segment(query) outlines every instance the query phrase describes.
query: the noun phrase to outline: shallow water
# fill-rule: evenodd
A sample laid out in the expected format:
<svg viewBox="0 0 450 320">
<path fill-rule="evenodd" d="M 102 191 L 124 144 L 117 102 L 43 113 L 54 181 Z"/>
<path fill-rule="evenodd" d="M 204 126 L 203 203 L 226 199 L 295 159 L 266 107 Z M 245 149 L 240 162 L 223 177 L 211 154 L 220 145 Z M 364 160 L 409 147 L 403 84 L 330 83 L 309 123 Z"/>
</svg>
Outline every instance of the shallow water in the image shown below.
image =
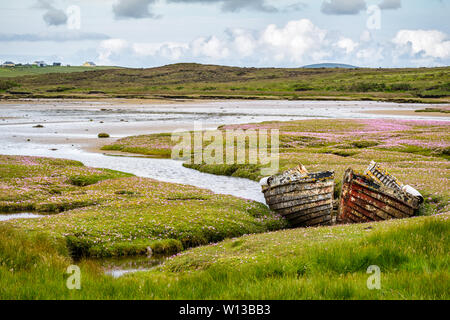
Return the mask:
<svg viewBox="0 0 450 320">
<path fill-rule="evenodd" d="M 318 118 L 343 118 L 348 119 L 389 118 L 440 120 L 448 120 L 448 118 L 431 117 L 421 113 L 416 116 L 383 115 L 363 113 L 372 110 L 408 110 L 423 109 L 427 105 L 401 105 L 393 103 L 362 102 L 308 101 L 235 101 L 177 104 L 135 105 L 100 102 L 43 101 L 38 103 L 0 104 L 0 154 L 42 156 L 64 158 L 78 160 L 89 166 L 113 169 L 132 173 L 139 176 L 152 178 L 167 182 L 186 184 L 208 189 L 216 193 L 233 195 L 261 202 L 265 202 L 258 183 L 245 179 L 212 175 L 185 168 L 180 161 L 134 157 L 116 157 L 85 151 L 87 146 L 101 142 L 97 137 L 98 132 L 108 132 L 114 138 L 149 133 L 170 132 L 175 129 L 192 130 L 192 123 L 202 124 L 203 129 L 213 129 L 220 125 L 280 120 L 296 120 Z M 45 128 L 34 128 L 38 124 L 42 124 Z"/>
<path fill-rule="evenodd" d="M 29 213 L 15 213 L 13 214 L 0 214 L 0 221 L 4 221 L 16 219 L 23 219 L 40 218 L 45 216 L 43 215 L 41 215 Z"/>
<path fill-rule="evenodd" d="M 136 257 L 114 258 L 109 258 L 96 260 L 92 260 L 98 262 L 103 269 L 106 274 L 111 276 L 117 278 L 130 273 L 134 273 L 143 271 L 147 271 L 159 265 L 164 262 L 167 257 L 165 256 L 153 256 L 151 257 Z"/>
</svg>

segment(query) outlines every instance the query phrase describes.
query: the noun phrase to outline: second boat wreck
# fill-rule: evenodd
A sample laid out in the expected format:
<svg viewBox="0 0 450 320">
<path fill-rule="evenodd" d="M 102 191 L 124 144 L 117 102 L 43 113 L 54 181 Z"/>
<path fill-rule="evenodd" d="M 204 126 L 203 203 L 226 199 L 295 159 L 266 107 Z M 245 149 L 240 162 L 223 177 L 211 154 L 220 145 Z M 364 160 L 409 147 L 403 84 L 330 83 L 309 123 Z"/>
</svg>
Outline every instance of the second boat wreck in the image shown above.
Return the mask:
<svg viewBox="0 0 450 320">
<path fill-rule="evenodd" d="M 270 209 L 280 214 L 288 220 L 291 226 L 296 227 L 306 227 L 330 224 L 332 220 L 334 181 L 334 171 L 329 171 L 314 173 L 309 173 L 303 165 L 299 166 L 274 176 L 263 178 L 260 183 L 267 203 Z"/>
<path fill-rule="evenodd" d="M 410 217 L 414 215 L 423 201 L 422 195 L 416 190 L 410 186 L 404 185 L 377 163 L 372 162 L 365 172 L 362 174 L 355 173 L 352 169 L 348 169 L 345 173 L 343 180 L 339 209 L 338 222 L 349 223 L 368 222 Z"/>
</svg>

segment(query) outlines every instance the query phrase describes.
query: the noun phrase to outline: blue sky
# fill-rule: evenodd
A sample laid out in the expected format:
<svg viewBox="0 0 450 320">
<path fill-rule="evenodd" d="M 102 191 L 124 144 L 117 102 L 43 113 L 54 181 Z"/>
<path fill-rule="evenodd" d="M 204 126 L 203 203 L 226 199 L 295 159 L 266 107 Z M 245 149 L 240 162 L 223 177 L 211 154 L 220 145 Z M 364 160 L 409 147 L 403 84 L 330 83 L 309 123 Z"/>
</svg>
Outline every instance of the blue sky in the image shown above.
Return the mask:
<svg viewBox="0 0 450 320">
<path fill-rule="evenodd" d="M 8 60 L 25 63 L 37 60 L 56 61 L 77 66 L 85 61 L 92 61 L 102 65 L 117 65 L 135 67 L 150 67 L 179 62 L 194 62 L 253 67 L 296 67 L 314 63 L 337 62 L 370 67 L 396 67 L 441 66 L 450 64 L 450 0 L 251 0 L 36 0 L 10 1 L 0 0 L 0 62 Z"/>
</svg>

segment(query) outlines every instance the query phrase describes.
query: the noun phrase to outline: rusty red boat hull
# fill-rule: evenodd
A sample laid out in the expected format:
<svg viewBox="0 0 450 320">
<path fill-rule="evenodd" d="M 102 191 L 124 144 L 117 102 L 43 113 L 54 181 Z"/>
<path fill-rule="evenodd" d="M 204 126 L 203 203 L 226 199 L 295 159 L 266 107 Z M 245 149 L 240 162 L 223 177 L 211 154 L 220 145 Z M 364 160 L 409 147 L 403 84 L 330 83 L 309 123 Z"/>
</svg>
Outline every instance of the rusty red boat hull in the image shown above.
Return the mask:
<svg viewBox="0 0 450 320">
<path fill-rule="evenodd" d="M 412 197 L 406 193 L 399 190 L 390 189 L 376 183 L 361 175 L 356 174 L 349 168 L 345 173 L 343 181 L 339 208 L 338 221 L 345 223 L 354 223 L 378 221 L 410 217 L 414 215 L 419 207 L 420 203 L 419 199 Z"/>
<path fill-rule="evenodd" d="M 324 173 L 309 174 L 307 178 L 286 184 L 263 188 L 264 195 L 269 208 L 287 219 L 292 227 L 309 227 L 323 225 L 329 225 L 332 219 L 331 215 L 333 208 L 334 178 L 334 172 L 322 172 Z"/>
</svg>

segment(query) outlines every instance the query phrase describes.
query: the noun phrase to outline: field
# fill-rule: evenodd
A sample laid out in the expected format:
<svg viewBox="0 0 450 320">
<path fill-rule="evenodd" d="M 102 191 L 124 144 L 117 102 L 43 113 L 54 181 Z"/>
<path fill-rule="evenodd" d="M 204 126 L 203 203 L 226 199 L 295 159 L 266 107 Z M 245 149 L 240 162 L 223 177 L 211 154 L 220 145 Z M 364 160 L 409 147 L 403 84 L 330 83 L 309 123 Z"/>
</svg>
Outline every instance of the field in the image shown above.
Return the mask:
<svg viewBox="0 0 450 320">
<path fill-rule="evenodd" d="M 379 162 L 402 181 L 415 187 L 426 196 L 426 203 L 423 209 L 423 214 L 431 214 L 448 211 L 450 195 L 448 186 L 450 177 L 449 170 L 450 139 L 448 122 L 438 121 L 391 120 L 316 120 L 285 122 L 269 122 L 258 124 L 224 126 L 220 128 L 222 134 L 228 129 L 258 130 L 263 129 L 278 129 L 280 133 L 280 171 L 296 166 L 299 162 L 304 164 L 310 172 L 329 170 L 334 170 L 336 174 L 336 198 L 339 192 L 341 180 L 345 170 L 349 167 L 358 170 L 364 170 L 372 160 Z M 175 143 L 171 141 L 171 134 L 154 134 L 120 139 L 112 144 L 104 146 L 103 150 L 112 150 L 136 153 L 159 157 L 170 157 Z M 184 165 L 187 167 L 214 174 L 247 178 L 257 181 L 261 178 L 261 165 L 228 163 L 224 164 L 194 164 L 188 159 Z"/>
<path fill-rule="evenodd" d="M 7 213 L 24 211 L 44 214 L 41 218 L 0 222 L 0 299 L 445 299 L 449 299 L 450 285 L 449 244 L 449 140 L 448 123 L 439 121 L 373 120 L 313 120 L 309 121 L 276 122 L 220 127 L 220 133 L 229 128 L 280 130 L 280 171 L 302 162 L 311 171 L 330 169 L 336 170 L 337 197 L 343 171 L 350 166 L 359 170 L 365 168 L 371 159 L 379 161 L 402 181 L 419 189 L 426 198 L 418 217 L 376 223 L 310 228 L 289 229 L 283 219 L 258 203 L 230 196 L 219 195 L 193 187 L 160 182 L 110 170 L 89 168 L 76 161 L 46 158 L 14 156 L 0 156 L 0 212 Z M 161 264 L 148 271 L 129 274 L 117 279 L 105 275 L 97 259 L 112 256 L 144 256 L 150 253 L 171 255 Z M 169 157 L 173 146 L 168 133 L 120 139 L 104 149 L 139 153 L 160 157 Z M 194 168 L 208 172 L 259 179 L 261 165 L 208 165 L 204 164 Z M 67 290 L 67 267 L 73 264 L 80 266 L 82 275 L 81 290 Z M 372 265 L 380 267 L 380 290 L 368 289 L 368 267 Z"/>
<path fill-rule="evenodd" d="M 297 229 L 245 236 L 190 250 L 170 258 L 163 264 L 150 271 L 130 274 L 118 279 L 106 276 L 95 262 L 87 261 L 76 262 L 81 269 L 82 281 L 80 290 L 68 290 L 66 286 L 66 268 L 74 263 L 68 255 L 65 244 L 42 234 L 28 234 L 0 223 L 0 299 L 7 299 L 401 299 L 449 299 L 449 214 L 439 216 L 423 217 L 379 223 L 305 229 Z M 381 269 L 380 290 L 369 290 L 367 268 L 371 265 L 376 265 Z"/>
<path fill-rule="evenodd" d="M 145 69 L 97 69 L 91 71 L 64 73 L 59 72 L 24 76 L 20 70 L 0 70 L 0 98 L 116 98 L 183 99 L 288 99 L 293 100 L 310 99 L 365 100 L 413 102 L 448 103 L 450 95 L 450 67 L 411 69 L 309 69 L 245 68 L 192 64 L 176 64 L 161 67 Z"/>
<path fill-rule="evenodd" d="M 128 174 L 104 169 L 87 168 L 75 161 L 43 158 L 0 156 L 0 213 L 29 212 L 38 212 L 46 216 L 37 219 L 13 220 L 4 224 L 19 228 L 29 233 L 43 232 L 54 238 L 65 242 L 73 257 L 90 257 L 121 256 L 146 254 L 150 247 L 154 253 L 174 253 L 187 248 L 246 234 L 278 229 L 285 226 L 285 222 L 267 209 L 264 205 L 254 202 L 229 196 L 216 195 L 209 191 L 189 186 L 176 185 L 143 178 L 133 177 Z"/>
</svg>

